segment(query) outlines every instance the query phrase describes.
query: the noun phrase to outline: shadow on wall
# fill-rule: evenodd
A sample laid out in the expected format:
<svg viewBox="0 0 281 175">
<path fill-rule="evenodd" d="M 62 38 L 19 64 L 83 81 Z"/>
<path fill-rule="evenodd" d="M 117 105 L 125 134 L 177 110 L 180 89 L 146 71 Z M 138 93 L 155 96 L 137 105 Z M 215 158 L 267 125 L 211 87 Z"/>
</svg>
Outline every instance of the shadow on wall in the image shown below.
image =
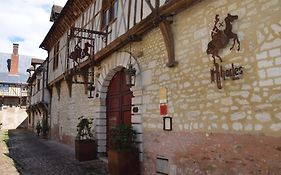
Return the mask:
<svg viewBox="0 0 281 175">
<path fill-rule="evenodd" d="M 18 107 L 5 107 L 7 108 L 2 108 L 2 110 L 0 112 L 0 123 L 2 123 L 1 129 L 5 130 L 20 128 L 26 128 L 27 126 L 27 116 L 28 116 L 25 109 L 22 109 Z"/>
</svg>

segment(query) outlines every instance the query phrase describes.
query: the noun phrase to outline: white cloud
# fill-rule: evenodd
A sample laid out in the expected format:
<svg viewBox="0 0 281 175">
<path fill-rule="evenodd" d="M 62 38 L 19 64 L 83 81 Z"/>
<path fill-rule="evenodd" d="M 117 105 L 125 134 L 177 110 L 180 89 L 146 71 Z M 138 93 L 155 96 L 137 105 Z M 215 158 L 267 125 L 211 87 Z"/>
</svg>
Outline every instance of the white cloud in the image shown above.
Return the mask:
<svg viewBox="0 0 281 175">
<path fill-rule="evenodd" d="M 19 38 L 20 39 L 18 43 L 19 45 L 19 55 L 27 55 L 42 59 L 45 59 L 47 56 L 47 51 L 39 48 L 39 46 L 45 37 L 53 23 L 49 21 L 51 8 L 53 4 L 64 6 L 67 0 L 0 0 L 0 48 L 0 52 L 12 53 L 12 43 L 11 39 Z"/>
</svg>

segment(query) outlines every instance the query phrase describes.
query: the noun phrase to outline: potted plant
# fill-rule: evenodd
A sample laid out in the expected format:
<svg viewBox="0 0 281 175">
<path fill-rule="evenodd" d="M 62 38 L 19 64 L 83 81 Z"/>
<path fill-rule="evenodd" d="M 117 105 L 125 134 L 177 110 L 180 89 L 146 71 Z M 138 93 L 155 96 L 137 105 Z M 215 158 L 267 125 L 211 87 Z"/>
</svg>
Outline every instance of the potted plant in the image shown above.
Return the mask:
<svg viewBox="0 0 281 175">
<path fill-rule="evenodd" d="M 78 118 L 79 122 L 77 126 L 77 135 L 75 141 L 75 155 L 77 160 L 82 161 L 87 161 L 92 160 L 97 158 L 97 146 L 96 142 L 94 138 L 94 134 L 92 133 L 91 126 L 93 122 L 93 119 L 91 118 L 87 118 L 83 116 L 82 116 Z"/>
<path fill-rule="evenodd" d="M 110 175 L 136 175 L 140 174 L 139 165 L 139 154 L 137 146 L 136 137 L 136 131 L 129 125 L 121 124 L 112 129 L 112 133 L 110 139 L 110 146 L 108 152 L 108 157 L 109 171 Z"/>
</svg>

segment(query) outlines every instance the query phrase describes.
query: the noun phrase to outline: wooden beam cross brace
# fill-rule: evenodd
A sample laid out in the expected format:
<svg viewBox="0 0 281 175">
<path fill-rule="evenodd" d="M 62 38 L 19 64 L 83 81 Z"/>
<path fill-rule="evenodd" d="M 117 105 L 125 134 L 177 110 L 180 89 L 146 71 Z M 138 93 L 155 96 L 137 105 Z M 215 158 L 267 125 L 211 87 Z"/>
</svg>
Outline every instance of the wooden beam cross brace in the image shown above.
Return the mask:
<svg viewBox="0 0 281 175">
<path fill-rule="evenodd" d="M 69 95 L 70 98 L 72 95 L 72 81 L 73 75 L 67 75 L 66 77 L 65 75 L 65 80 L 67 84 Z"/>
<path fill-rule="evenodd" d="M 175 54 L 174 43 L 174 39 L 171 26 L 172 21 L 167 21 L 169 20 L 165 19 L 160 22 L 159 26 L 164 39 L 165 44 L 168 56 L 168 61 L 166 65 L 168 67 L 173 67 L 177 65 L 177 61 L 175 61 Z"/>
<path fill-rule="evenodd" d="M 55 88 L 57 92 L 58 96 L 58 100 L 60 100 L 60 94 L 61 90 L 60 87 L 61 89 L 60 82 L 56 82 L 58 83 L 55 83 Z"/>
</svg>

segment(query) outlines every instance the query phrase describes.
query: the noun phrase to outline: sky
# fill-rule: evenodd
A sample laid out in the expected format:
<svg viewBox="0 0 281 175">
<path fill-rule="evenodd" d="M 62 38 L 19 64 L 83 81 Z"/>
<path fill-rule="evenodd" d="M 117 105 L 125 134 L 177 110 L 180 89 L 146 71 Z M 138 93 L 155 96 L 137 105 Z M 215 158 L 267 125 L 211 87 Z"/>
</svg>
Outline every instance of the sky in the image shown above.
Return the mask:
<svg viewBox="0 0 281 175">
<path fill-rule="evenodd" d="M 19 44 L 19 54 L 24 55 L 31 56 L 35 58 L 44 59 L 47 57 L 47 52 L 39 47 L 51 27 L 53 23 L 49 21 L 50 17 L 51 9 L 53 4 L 64 6 L 67 0 L 0 0 L 0 52 L 11 53 L 13 47 L 13 43 Z"/>
</svg>

